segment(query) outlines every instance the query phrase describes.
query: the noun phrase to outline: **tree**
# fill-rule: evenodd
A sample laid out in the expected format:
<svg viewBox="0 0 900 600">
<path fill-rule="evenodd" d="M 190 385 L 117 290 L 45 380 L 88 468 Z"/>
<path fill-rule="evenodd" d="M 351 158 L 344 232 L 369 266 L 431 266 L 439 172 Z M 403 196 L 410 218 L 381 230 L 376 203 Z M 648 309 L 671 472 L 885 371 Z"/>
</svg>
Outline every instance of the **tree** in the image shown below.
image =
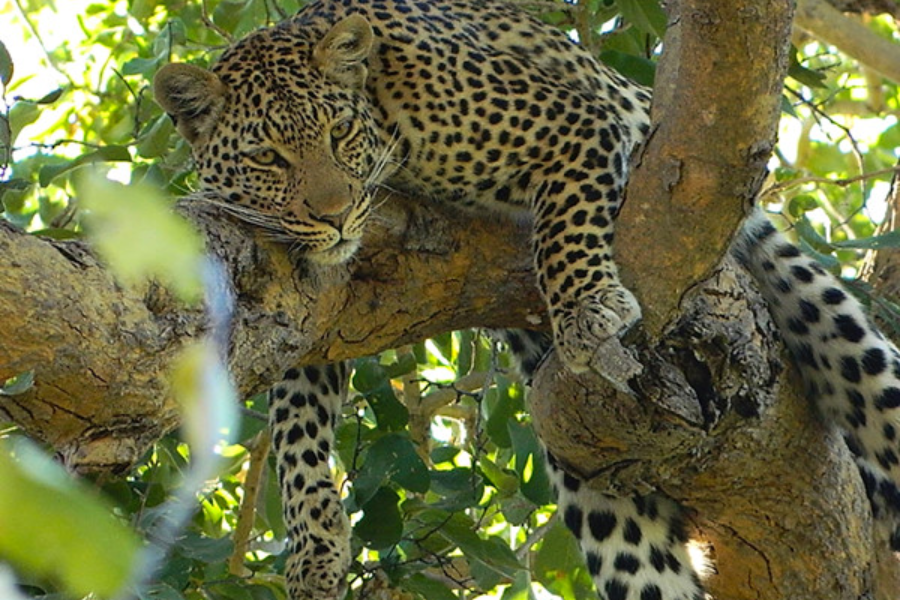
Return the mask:
<svg viewBox="0 0 900 600">
<path fill-rule="evenodd" d="M 763 306 L 733 267 L 718 264 L 742 212 L 740 202 L 757 194 L 772 145 L 785 71 L 794 55 L 787 47 L 790 19 L 787 2 L 683 2 L 673 6 L 656 91 L 656 128 L 639 161 L 620 223 L 617 250 L 627 278 L 645 306 L 645 339 L 636 340 L 655 378 L 646 389 L 669 404 L 653 415 L 595 378 L 561 379 L 551 362 L 535 382 L 542 433 L 559 454 L 580 465 L 602 486 L 659 486 L 694 510 L 695 534 L 715 549 L 719 574 L 710 579 L 711 590 L 723 597 L 858 597 L 876 591 L 889 598 L 897 569 L 886 559 L 877 578 L 871 530 L 857 477 L 837 435 L 818 424 L 780 364 Z M 525 229 L 513 223 L 486 222 L 393 197 L 371 229 L 354 265 L 321 272 L 299 271 L 284 248 L 271 244 L 201 203 L 183 203 L 181 209 L 204 233 L 209 251 L 225 260 L 238 300 L 229 360 L 237 387 L 245 396 L 263 390 L 288 366 L 369 355 L 387 348 L 400 348 L 376 360 L 360 361 L 354 385 L 370 406 L 338 433 L 344 468 L 354 471 L 361 451 L 357 485 L 368 476 L 370 510 L 353 495 L 350 508 L 364 509 L 356 534 L 376 549 L 383 572 L 411 594 L 447 593 L 448 586 L 490 587 L 507 582 L 517 591 L 529 581 L 513 564 L 529 555 L 532 576 L 563 597 L 583 597 L 584 575 L 560 557 L 572 541 L 538 506 L 547 502 L 547 489 L 530 472 L 526 459 L 535 449 L 534 437 L 522 425 L 520 389 L 471 333 L 450 337 L 443 332 L 472 326 L 532 326 L 544 308 L 534 287 Z M 20 390 L 10 383 L 0 408 L 29 434 L 48 443 L 77 471 L 118 471 L 134 463 L 159 436 L 176 426 L 179 416 L 165 372 L 186 342 L 203 334 L 206 318 L 154 283 L 123 289 L 81 242 L 48 241 L 2 225 L 0 380 L 19 376 Z M 79 162 L 133 158 L 133 177 L 182 186 L 183 144 L 160 163 L 173 138 L 166 117 L 135 91 L 138 100 L 132 147 L 120 150 L 133 131 L 100 131 L 98 146 L 74 160 L 16 155 L 4 185 L 4 204 L 9 220 L 21 224 L 39 208 L 44 222 L 53 221 L 53 193 L 81 192 L 68 178 Z M 107 85 L 121 94 L 143 80 L 189 39 L 216 44 L 218 32 L 246 32 L 267 2 L 219 3 L 211 15 L 192 5 L 176 20 L 170 3 L 133 3 L 130 16 L 161 33 L 153 44 L 124 28 L 110 42 L 124 75 Z M 831 209 L 837 198 L 853 212 L 870 196 L 843 185 L 795 195 L 805 176 L 848 175 L 846 154 L 806 138 L 809 159 L 779 165 L 777 191 L 809 243 L 819 252 L 838 251 L 803 220 L 813 205 Z M 576 29 L 585 45 L 597 44 L 596 28 L 620 10 L 631 24 L 604 38 L 603 56 L 639 78 L 653 65 L 633 54 L 661 33 L 660 13 L 653 3 L 552 10 L 546 16 Z M 133 504 L 153 506 L 167 485 L 159 472 L 180 464 L 182 449 L 168 439 L 118 494 Z M 804 119 L 826 118 L 818 105 L 822 48 L 811 44 L 793 65 L 787 100 L 810 100 L 793 110 Z M 199 584 L 214 595 L 236 593 L 214 582 L 208 567 L 229 548 L 192 537 L 174 555 L 205 575 Z M 209 504 L 234 512 L 234 499 L 219 499 L 242 489 L 233 470 L 207 499 L 199 528 L 214 538 L 224 533 Z M 798 6 L 798 23 L 828 40 L 849 21 L 842 14 L 822 31 L 816 19 L 828 6 L 811 0 Z M 453 387 L 417 386 L 416 362 L 463 376 Z M 890 145 L 896 125 L 863 158 L 862 172 L 893 166 Z M 749 381 L 766 381 L 754 395 L 722 395 L 714 406 L 698 404 L 698 389 L 734 390 Z M 471 535 L 471 528 L 505 524 L 523 528 L 503 530 L 521 556 L 499 552 L 497 537 Z M 436 415 L 457 417 L 448 440 L 426 449 L 429 424 Z M 35 105 L 17 100 L 5 119 L 12 134 L 39 111 Z M 845 224 L 835 211 L 836 238 L 868 235 L 873 227 L 858 216 Z M 391 445 L 403 455 L 408 474 L 390 473 L 374 455 Z M 131 122 L 119 105 L 87 116 L 86 122 Z M 892 21 L 872 18 L 864 36 L 896 31 Z M 890 91 L 887 107 L 896 111 L 896 88 L 871 75 L 871 89 Z M 266 558 L 238 556 L 261 576 L 272 570 Z M 758 330 L 734 361 L 735 332 Z M 191 584 L 169 577 L 167 593 L 191 595 Z M 386 518 L 379 528 L 367 514 L 402 516 L 407 529 Z M 189 16 L 211 19 L 214 28 L 188 28 Z M 93 13 L 115 24 L 117 14 L 98 3 Z M 437 335 L 430 357 L 415 341 Z M 852 68 L 831 66 L 849 81 L 861 80 Z M 360 566 L 370 590 L 385 583 Z M 31 370 L 36 384 L 21 394 L 23 374 Z M 632 454 L 603 455 L 602 447 L 627 448 Z M 853 101 L 852 92 L 840 91 L 828 102 Z M 872 66 L 896 80 L 889 61 Z M 387 381 L 397 375 L 406 405 Z M 432 498 L 420 494 L 429 468 Z M 628 466 L 605 478 L 611 460 Z M 676 355 L 674 365 L 655 360 L 661 354 Z M 696 228 L 697 206 L 702 206 L 704 228 Z M 456 547 L 470 557 L 468 564 L 452 554 Z M 447 504 L 467 510 L 437 514 Z M 48 185 L 36 193 L 30 177 Z M 640 252 L 651 239 L 658 252 Z M 678 316 L 682 327 L 666 328 Z"/>
</svg>

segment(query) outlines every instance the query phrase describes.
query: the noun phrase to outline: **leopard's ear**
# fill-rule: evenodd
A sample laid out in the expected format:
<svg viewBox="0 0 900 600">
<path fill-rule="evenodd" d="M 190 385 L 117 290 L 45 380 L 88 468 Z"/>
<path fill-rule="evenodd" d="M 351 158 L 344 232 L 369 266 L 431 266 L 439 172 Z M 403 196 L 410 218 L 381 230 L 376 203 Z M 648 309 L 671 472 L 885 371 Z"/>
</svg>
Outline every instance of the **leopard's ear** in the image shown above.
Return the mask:
<svg viewBox="0 0 900 600">
<path fill-rule="evenodd" d="M 312 57 L 313 64 L 319 69 L 326 78 L 347 88 L 357 90 L 361 89 L 365 83 L 367 72 L 365 61 L 372 47 L 374 36 L 370 23 L 361 15 L 355 14 L 347 17 L 335 24 L 313 50 Z"/>
<path fill-rule="evenodd" d="M 226 97 L 226 88 L 215 74 L 199 67 L 183 63 L 165 65 L 157 73 L 154 80 L 154 93 L 156 101 L 173 119 L 179 131 L 188 142 L 193 145 L 199 140 L 210 134 L 220 113 Z"/>
</svg>

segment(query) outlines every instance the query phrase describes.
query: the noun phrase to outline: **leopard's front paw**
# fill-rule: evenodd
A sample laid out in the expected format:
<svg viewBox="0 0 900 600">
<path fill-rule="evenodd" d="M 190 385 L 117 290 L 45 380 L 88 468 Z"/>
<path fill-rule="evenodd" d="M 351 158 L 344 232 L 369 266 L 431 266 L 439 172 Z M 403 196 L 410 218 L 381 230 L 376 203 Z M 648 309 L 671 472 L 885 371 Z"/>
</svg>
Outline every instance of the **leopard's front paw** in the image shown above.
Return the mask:
<svg viewBox="0 0 900 600">
<path fill-rule="evenodd" d="M 636 362 L 630 359 L 632 364 L 617 367 L 611 367 L 618 375 L 606 371 L 604 365 L 607 361 L 603 356 L 599 357 L 600 364 L 596 365 L 598 351 L 605 353 L 620 346 L 617 339 L 639 320 L 641 316 L 640 306 L 631 292 L 622 286 L 617 285 L 605 288 L 601 291 L 580 299 L 569 309 L 563 309 L 554 323 L 556 345 L 564 362 L 572 371 L 577 373 L 586 371 L 593 367 L 601 373 L 611 379 L 635 374 Z M 622 361 L 623 357 L 613 357 L 613 361 Z"/>
</svg>

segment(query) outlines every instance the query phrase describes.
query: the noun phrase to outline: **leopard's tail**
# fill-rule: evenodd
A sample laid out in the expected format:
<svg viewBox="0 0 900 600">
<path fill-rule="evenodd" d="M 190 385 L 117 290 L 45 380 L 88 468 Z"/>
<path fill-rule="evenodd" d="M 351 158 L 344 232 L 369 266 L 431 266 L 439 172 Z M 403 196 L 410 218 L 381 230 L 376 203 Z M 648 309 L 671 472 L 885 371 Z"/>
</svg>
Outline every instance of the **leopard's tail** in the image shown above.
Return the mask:
<svg viewBox="0 0 900 600">
<path fill-rule="evenodd" d="M 757 210 L 749 217 L 732 246 L 732 253 L 758 282 L 786 344 L 801 368 L 808 392 L 823 414 L 839 425 L 859 467 L 876 516 L 887 527 L 892 547 L 900 550 L 900 422 L 900 350 L 870 322 L 860 301 L 844 289 L 838 279 L 813 259 L 805 255 L 782 235 L 761 211 Z"/>
</svg>

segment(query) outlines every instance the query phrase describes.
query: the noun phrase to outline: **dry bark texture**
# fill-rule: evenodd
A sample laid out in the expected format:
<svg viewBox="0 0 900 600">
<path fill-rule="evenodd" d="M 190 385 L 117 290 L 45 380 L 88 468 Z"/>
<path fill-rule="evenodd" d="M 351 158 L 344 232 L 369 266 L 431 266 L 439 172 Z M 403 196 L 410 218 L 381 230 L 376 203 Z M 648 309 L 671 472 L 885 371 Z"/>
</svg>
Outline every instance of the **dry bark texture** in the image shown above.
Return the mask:
<svg viewBox="0 0 900 600">
<path fill-rule="evenodd" d="M 821 424 L 798 394 L 793 370 L 784 370 L 766 311 L 738 269 L 719 262 L 745 205 L 756 192 L 773 139 L 790 30 L 791 0 L 684 0 L 674 5 L 657 94 L 653 132 L 632 179 L 616 245 L 625 276 L 645 307 L 648 334 L 631 336 L 647 372 L 636 382 L 637 396 L 618 395 L 597 377 L 573 378 L 551 361 L 536 380 L 535 412 L 549 445 L 602 489 L 627 493 L 660 488 L 694 511 L 695 535 L 711 544 L 719 573 L 709 583 L 719 599 L 888 599 L 891 595 L 876 580 L 871 525 L 857 475 L 837 434 Z M 417 200 L 394 197 L 382 207 L 367 234 L 362 253 L 349 265 L 314 271 L 296 267 L 285 249 L 255 240 L 251 232 L 201 203 L 188 203 L 183 209 L 206 233 L 209 250 L 225 262 L 234 284 L 237 306 L 230 357 L 234 377 L 242 394 L 263 390 L 288 366 L 365 355 L 451 329 L 473 326 L 543 326 L 543 306 L 533 284 L 527 225 L 500 218 L 478 219 Z M 179 306 L 158 287 L 122 290 L 81 244 L 43 241 L 0 226 L 0 379 L 33 369 L 38 383 L 27 394 L 0 398 L 0 411 L 55 448 L 76 468 L 110 470 L 130 465 L 150 442 L 177 423 L 177 412 L 168 395 L 167 368 L 184 344 L 204 332 L 204 314 Z"/>
<path fill-rule="evenodd" d="M 224 260 L 232 279 L 238 304 L 231 337 L 230 366 L 241 395 L 264 391 L 291 365 L 329 362 L 366 355 L 446 331 L 480 325 L 499 327 L 527 324 L 540 327 L 544 309 L 535 286 L 528 248 L 528 225 L 505 219 L 481 220 L 395 196 L 381 210 L 367 233 L 364 248 L 350 265 L 314 270 L 300 270 L 284 248 L 255 240 L 253 231 L 228 219 L 203 202 L 185 201 L 181 208 L 206 234 L 208 251 Z M 142 289 L 121 289 L 81 242 L 46 242 L 0 224 L 0 381 L 34 369 L 36 385 L 24 395 L 0 397 L 0 414 L 23 426 L 31 435 L 50 444 L 74 467 L 85 470 L 113 470 L 131 465 L 154 440 L 177 424 L 177 408 L 168 394 L 167 371 L 183 346 L 203 333 L 205 321 L 202 311 L 185 309 L 155 285 Z"/>
<path fill-rule="evenodd" d="M 646 149 L 641 153 L 628 188 L 628 200 L 617 232 L 619 261 L 625 268 L 625 283 L 636 292 L 645 310 L 645 324 L 654 335 L 675 316 L 680 299 L 691 286 L 711 273 L 741 218 L 758 191 L 774 142 L 780 108 L 778 101 L 787 67 L 787 44 L 791 28 L 792 2 L 785 0 L 737 2 L 685 1 L 674 4 L 654 91 L 653 127 Z M 627 252 L 649 230 L 654 231 L 652 252 Z"/>
<path fill-rule="evenodd" d="M 638 396 L 622 395 L 593 375 L 573 377 L 551 360 L 537 375 L 532 393 L 532 412 L 541 435 L 556 455 L 590 481 L 591 487 L 616 495 L 661 490 L 682 503 L 691 512 L 692 538 L 710 547 L 716 570 L 705 582 L 715 597 L 729 600 L 772 599 L 857 599 L 874 595 L 878 587 L 870 512 L 853 462 L 838 433 L 819 421 L 812 406 L 801 395 L 796 372 L 782 363 L 765 302 L 757 295 L 745 273 L 728 261 L 691 295 L 681 318 L 658 343 L 639 344 L 644 373 L 635 384 Z"/>
</svg>

